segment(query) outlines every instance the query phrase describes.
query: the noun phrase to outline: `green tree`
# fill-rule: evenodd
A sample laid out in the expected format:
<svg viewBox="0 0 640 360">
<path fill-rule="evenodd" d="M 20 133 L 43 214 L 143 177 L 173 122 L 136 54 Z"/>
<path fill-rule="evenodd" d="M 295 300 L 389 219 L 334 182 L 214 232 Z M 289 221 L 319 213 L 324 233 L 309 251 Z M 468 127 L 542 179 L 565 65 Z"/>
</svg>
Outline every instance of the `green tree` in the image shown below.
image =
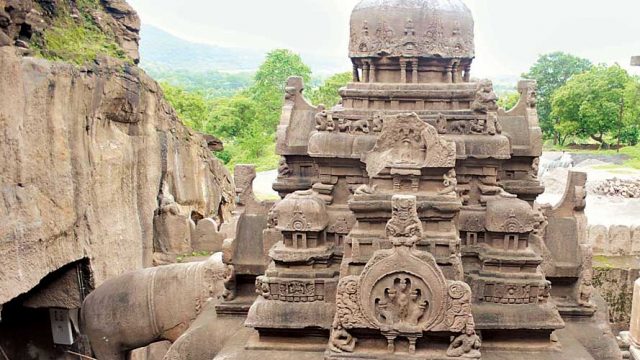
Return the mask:
<svg viewBox="0 0 640 360">
<path fill-rule="evenodd" d="M 638 120 L 638 80 L 632 77 L 618 65 L 608 67 L 600 65 L 582 74 L 577 75 L 572 78 L 552 95 L 552 116 L 558 120 L 557 128 L 561 145 L 568 136 L 577 136 L 581 138 L 590 138 L 600 143 L 602 147 L 608 147 L 607 137 L 617 139 L 618 143 L 622 142 L 623 135 L 628 133 L 630 129 L 637 128 Z"/>
<path fill-rule="evenodd" d="M 511 91 L 500 97 L 497 103 L 499 107 L 503 108 L 507 111 L 512 109 L 518 102 L 520 98 L 520 96 L 519 92 L 515 91 Z"/>
<path fill-rule="evenodd" d="M 546 138 L 553 138 L 555 143 L 559 140 L 556 125 L 559 120 L 553 117 L 551 107 L 551 100 L 555 91 L 561 87 L 573 76 L 584 72 L 588 70 L 593 66 L 590 61 L 573 55 L 561 52 L 552 53 L 541 55 L 536 62 L 523 77 L 536 80 L 538 84 L 537 100 L 538 112 L 540 120 L 540 125 Z"/>
<path fill-rule="evenodd" d="M 200 92 L 190 92 L 178 87 L 173 86 L 166 83 L 161 83 L 165 98 L 173 107 L 181 120 L 189 127 L 197 131 L 205 133 L 210 133 L 209 128 L 210 120 L 211 105 Z"/>
<path fill-rule="evenodd" d="M 211 122 L 207 128 L 207 132 L 215 135 L 225 140 L 231 140 L 240 136 L 243 130 L 254 123 L 258 123 L 259 104 L 243 94 L 238 94 L 232 97 L 217 99 L 212 102 L 212 111 L 210 116 Z"/>
<path fill-rule="evenodd" d="M 339 94 L 339 89 L 345 86 L 352 81 L 352 72 L 337 73 L 326 79 L 323 84 L 319 87 L 310 91 L 308 97 L 311 102 L 316 105 L 322 104 L 329 108 L 330 108 L 336 105 L 340 102 L 341 98 Z"/>
<path fill-rule="evenodd" d="M 254 83 L 247 91 L 251 98 L 259 104 L 259 115 L 264 126 L 271 129 L 275 130 L 279 120 L 284 97 L 284 89 L 288 78 L 292 76 L 301 76 L 307 85 L 311 80 L 311 69 L 304 63 L 299 55 L 285 49 L 278 49 L 268 53 L 264 62 L 257 71 L 254 79 Z"/>
</svg>

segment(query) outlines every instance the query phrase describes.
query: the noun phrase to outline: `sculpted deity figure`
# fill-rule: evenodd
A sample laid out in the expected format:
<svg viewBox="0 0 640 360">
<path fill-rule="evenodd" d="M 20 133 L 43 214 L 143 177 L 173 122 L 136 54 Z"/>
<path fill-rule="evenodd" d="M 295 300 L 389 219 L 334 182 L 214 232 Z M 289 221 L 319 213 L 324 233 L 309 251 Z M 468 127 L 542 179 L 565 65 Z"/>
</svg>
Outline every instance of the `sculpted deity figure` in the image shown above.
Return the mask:
<svg viewBox="0 0 640 360">
<path fill-rule="evenodd" d="M 330 344 L 330 348 L 332 351 L 340 353 L 345 352 L 349 353 L 354 351 L 357 339 L 352 336 L 342 325 L 338 319 L 335 319 L 333 325 L 331 335 Z"/>
<path fill-rule="evenodd" d="M 393 198 L 392 213 L 392 217 L 386 225 L 386 230 L 387 236 L 391 237 L 394 244 L 394 246 L 410 246 L 414 244 L 422 237 L 422 224 L 417 215 L 415 198 L 399 197 L 400 196 Z"/>
<path fill-rule="evenodd" d="M 443 183 L 445 187 L 445 188 L 438 193 L 440 195 L 445 195 L 456 194 L 456 188 L 458 183 L 457 180 L 457 175 L 455 169 L 450 169 L 443 177 L 444 181 Z"/>
<path fill-rule="evenodd" d="M 578 299 L 578 304 L 582 307 L 592 307 L 591 298 L 594 291 L 594 286 L 593 288 L 591 276 L 584 276 L 580 284 L 579 292 L 580 292 Z"/>
<path fill-rule="evenodd" d="M 472 316 L 470 316 L 466 324 L 465 332 L 454 339 L 451 343 L 447 352 L 447 356 L 451 357 L 474 358 L 480 358 L 481 354 L 479 350 L 481 346 L 481 341 L 474 329 L 475 325 Z"/>
</svg>

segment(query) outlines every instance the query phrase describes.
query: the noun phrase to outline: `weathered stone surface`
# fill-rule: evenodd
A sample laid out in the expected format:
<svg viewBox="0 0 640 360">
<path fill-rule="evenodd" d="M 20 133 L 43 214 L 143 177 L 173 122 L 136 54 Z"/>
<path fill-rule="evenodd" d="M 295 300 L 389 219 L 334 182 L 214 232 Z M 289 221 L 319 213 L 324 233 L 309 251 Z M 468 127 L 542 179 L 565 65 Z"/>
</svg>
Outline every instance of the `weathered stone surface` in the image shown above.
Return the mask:
<svg viewBox="0 0 640 360">
<path fill-rule="evenodd" d="M 640 226 L 633 226 L 631 229 L 631 255 L 640 255 Z"/>
<path fill-rule="evenodd" d="M 630 323 L 630 336 L 634 346 L 640 346 L 640 279 L 637 279 L 634 283 L 632 306 L 631 316 Z"/>
<path fill-rule="evenodd" d="M 107 281 L 86 298 L 82 307 L 82 318 L 83 330 L 88 336 L 97 359 L 120 359 L 128 351 L 164 340 L 174 343 L 187 331 L 195 320 L 211 302 L 217 302 L 224 294 L 224 282 L 231 274 L 230 268 L 222 262 L 222 255 L 218 253 L 205 261 L 194 263 L 169 265 L 130 272 Z"/>
<path fill-rule="evenodd" d="M 606 226 L 602 225 L 595 225 L 589 227 L 588 233 L 589 245 L 593 246 L 593 250 L 595 254 L 605 254 L 608 249 L 608 238 L 609 230 Z"/>
<path fill-rule="evenodd" d="M 191 232 L 190 219 L 184 215 L 174 214 L 168 212 L 164 212 L 154 217 L 154 252 L 176 255 L 192 253 L 191 238 Z"/>
<path fill-rule="evenodd" d="M 627 256 L 623 257 L 611 256 L 596 256 L 594 259 L 594 285 L 598 290 L 608 305 L 609 318 L 616 330 L 628 330 L 632 306 L 634 283 L 640 276 L 640 264 L 635 257 Z"/>
<path fill-rule="evenodd" d="M 630 254 L 631 250 L 631 231 L 629 227 L 624 225 L 614 225 L 609 228 L 608 238 L 609 242 L 608 247 L 608 253 L 614 255 L 626 255 Z"/>
<path fill-rule="evenodd" d="M 162 184 L 175 200 L 174 210 L 182 216 L 188 216 L 193 211 L 210 216 L 229 217 L 233 200 L 232 185 L 228 172 L 212 156 L 201 137 L 185 128 L 165 101 L 158 85 L 137 68 L 107 63 L 87 71 L 69 65 L 16 56 L 11 47 L 0 48 L 0 158 L 0 190 L 4 200 L 0 206 L 0 254 L 4 260 L 0 264 L 0 305 L 34 287 L 45 275 L 67 264 L 85 258 L 90 258 L 96 285 L 125 271 L 151 265 L 154 233 L 153 216 L 158 207 Z"/>
<path fill-rule="evenodd" d="M 168 351 L 171 346 L 171 343 L 167 341 L 162 341 L 150 345 L 144 348 L 138 349 L 131 352 L 129 356 L 129 360 L 163 360 Z"/>
<path fill-rule="evenodd" d="M 217 223 L 211 218 L 201 219 L 197 224 L 194 237 L 192 239 L 192 246 L 194 251 L 204 251 L 217 252 L 222 250 L 222 246 L 225 236 L 220 232 L 219 232 Z"/>
</svg>

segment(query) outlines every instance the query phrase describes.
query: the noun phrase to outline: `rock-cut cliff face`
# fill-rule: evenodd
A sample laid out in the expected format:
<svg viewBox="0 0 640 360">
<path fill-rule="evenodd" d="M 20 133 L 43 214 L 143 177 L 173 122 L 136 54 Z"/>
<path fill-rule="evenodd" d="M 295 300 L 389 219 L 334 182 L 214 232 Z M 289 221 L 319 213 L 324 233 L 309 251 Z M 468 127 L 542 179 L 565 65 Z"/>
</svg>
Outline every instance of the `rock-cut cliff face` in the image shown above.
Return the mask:
<svg viewBox="0 0 640 360">
<path fill-rule="evenodd" d="M 79 66 L 22 56 L 25 52 L 11 44 L 0 49 L 0 306 L 35 287 L 47 274 L 82 259 L 89 263 L 95 285 L 126 271 L 151 265 L 154 245 L 154 215 L 162 202 L 171 201 L 182 216 L 213 217 L 220 221 L 227 217 L 233 205 L 233 186 L 228 172 L 213 156 L 202 137 L 184 127 L 164 98 L 160 87 L 142 71 L 130 63 L 103 58 L 89 65 Z M 10 32 L 5 32 L 5 39 L 12 36 Z M 130 49 L 135 57 L 137 49 Z"/>
</svg>

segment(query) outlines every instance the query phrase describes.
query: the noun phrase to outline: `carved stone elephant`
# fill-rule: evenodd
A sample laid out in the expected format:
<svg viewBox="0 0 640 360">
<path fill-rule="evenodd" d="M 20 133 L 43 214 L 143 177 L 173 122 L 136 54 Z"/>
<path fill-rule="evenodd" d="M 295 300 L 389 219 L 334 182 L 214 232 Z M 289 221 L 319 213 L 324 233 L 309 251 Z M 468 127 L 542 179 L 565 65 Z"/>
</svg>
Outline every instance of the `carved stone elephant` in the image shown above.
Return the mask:
<svg viewBox="0 0 640 360">
<path fill-rule="evenodd" d="M 82 323 L 83 331 L 88 337 L 95 355 L 100 360 L 125 360 L 128 351 L 142 347 L 158 341 L 167 340 L 173 343 L 186 332 L 205 307 L 222 296 L 224 289 L 224 280 L 231 276 L 232 269 L 222 263 L 222 253 L 217 253 L 204 262 L 169 265 L 135 271 L 107 281 L 86 298 L 82 307 Z"/>
</svg>

